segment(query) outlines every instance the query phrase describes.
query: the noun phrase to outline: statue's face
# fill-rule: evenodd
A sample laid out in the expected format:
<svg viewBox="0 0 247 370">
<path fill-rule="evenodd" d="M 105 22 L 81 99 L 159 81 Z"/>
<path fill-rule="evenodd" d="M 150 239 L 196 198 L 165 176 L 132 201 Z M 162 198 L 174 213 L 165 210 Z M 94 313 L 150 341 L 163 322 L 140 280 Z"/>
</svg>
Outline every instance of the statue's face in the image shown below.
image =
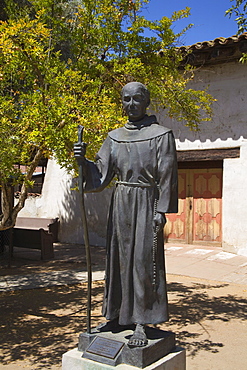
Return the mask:
<svg viewBox="0 0 247 370">
<path fill-rule="evenodd" d="M 145 116 L 147 107 L 148 105 L 147 98 L 144 93 L 140 86 L 133 84 L 129 84 L 124 88 L 122 98 L 123 108 L 125 112 L 129 118 L 129 120 L 134 122 L 140 120 Z"/>
</svg>

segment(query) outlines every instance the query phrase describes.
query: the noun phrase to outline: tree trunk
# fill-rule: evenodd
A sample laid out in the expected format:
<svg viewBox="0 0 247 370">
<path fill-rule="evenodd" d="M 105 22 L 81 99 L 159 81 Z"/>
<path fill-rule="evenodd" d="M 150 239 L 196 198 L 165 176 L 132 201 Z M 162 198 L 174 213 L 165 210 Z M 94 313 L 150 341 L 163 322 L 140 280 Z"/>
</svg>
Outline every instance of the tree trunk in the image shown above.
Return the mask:
<svg viewBox="0 0 247 370">
<path fill-rule="evenodd" d="M 4 230 L 9 228 L 12 227 L 12 220 L 11 216 L 14 205 L 14 191 L 13 186 L 9 183 L 1 183 L 1 213 L 0 230 Z"/>
<path fill-rule="evenodd" d="M 10 182 L 7 183 L 1 182 L 1 201 L 0 230 L 5 230 L 14 227 L 18 213 L 24 207 L 28 194 L 28 181 L 30 181 L 35 170 L 42 156 L 42 151 L 43 150 L 39 149 L 36 154 L 34 158 L 28 168 L 23 181 L 18 201 L 16 205 L 14 205 L 14 194 L 13 187 Z"/>
</svg>

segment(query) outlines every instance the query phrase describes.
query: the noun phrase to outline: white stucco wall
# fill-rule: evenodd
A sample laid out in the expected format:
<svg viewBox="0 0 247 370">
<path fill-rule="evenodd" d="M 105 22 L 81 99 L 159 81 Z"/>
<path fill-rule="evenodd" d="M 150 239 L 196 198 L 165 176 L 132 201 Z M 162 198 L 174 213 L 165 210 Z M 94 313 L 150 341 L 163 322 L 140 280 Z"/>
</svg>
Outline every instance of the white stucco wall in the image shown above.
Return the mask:
<svg viewBox="0 0 247 370">
<path fill-rule="evenodd" d="M 206 89 L 217 101 L 213 103 L 213 116 L 211 121 L 200 124 L 200 131 L 195 132 L 184 126 L 183 122 L 178 122 L 165 116 L 165 111 L 161 111 L 156 114 L 159 122 L 168 127 L 172 128 L 176 139 L 177 150 L 213 149 L 218 148 L 229 148 L 239 146 L 243 139 L 247 139 L 247 104 L 246 106 L 247 94 L 246 84 L 247 80 L 247 64 L 242 64 L 236 61 L 234 62 L 211 66 L 207 66 L 197 70 L 193 82 L 189 85 L 194 89 L 202 90 Z"/>
<path fill-rule="evenodd" d="M 242 255 L 247 256 L 247 190 L 247 141 L 244 141 L 241 146 L 240 154 L 240 158 L 226 159 L 224 161 L 223 176 L 223 223 L 222 227 L 223 239 L 223 250 Z"/>
<path fill-rule="evenodd" d="M 247 91 L 246 87 L 247 79 L 247 64 L 243 64 L 236 62 L 204 67 L 195 71 L 195 78 L 191 85 L 194 89 L 203 89 L 208 88 L 208 91 L 217 101 L 213 103 L 213 116 L 211 122 L 206 122 L 200 125 L 200 131 L 196 132 L 191 131 L 180 122 L 165 117 L 165 111 L 161 111 L 156 114 L 159 122 L 168 127 L 172 128 L 176 139 L 177 150 L 215 149 L 240 147 L 240 158 L 224 160 L 223 179 L 223 199 L 222 222 L 222 246 L 224 250 L 242 255 L 247 255 L 247 172 Z"/>
</svg>

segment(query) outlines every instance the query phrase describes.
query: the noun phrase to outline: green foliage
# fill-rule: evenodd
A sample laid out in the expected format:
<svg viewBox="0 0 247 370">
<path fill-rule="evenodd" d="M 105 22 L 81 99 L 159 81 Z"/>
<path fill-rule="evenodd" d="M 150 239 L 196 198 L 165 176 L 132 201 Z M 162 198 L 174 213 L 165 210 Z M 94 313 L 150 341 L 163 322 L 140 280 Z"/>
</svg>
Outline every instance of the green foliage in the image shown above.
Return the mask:
<svg viewBox="0 0 247 370">
<path fill-rule="evenodd" d="M 247 31 L 247 1 L 245 0 L 229 0 L 235 4 L 225 12 L 225 15 L 229 16 L 230 19 L 233 16 L 235 16 L 235 21 L 237 22 L 238 30 L 238 34 L 242 34 L 242 33 Z M 247 55 L 245 52 L 240 59 L 240 63 L 241 61 L 243 63 L 247 61 Z"/>
<path fill-rule="evenodd" d="M 11 0 L 5 0 L 8 20 L 0 22 L 0 158 L 0 182 L 7 182 L 10 178 L 21 182 L 23 178 L 15 164 L 22 163 L 31 164 L 38 150 L 48 157 L 54 155 L 62 166 L 72 170 L 75 164 L 72 153 L 72 146 L 77 139 L 76 135 L 78 123 L 85 127 L 84 141 L 88 143 L 88 155 L 92 158 L 100 146 L 108 131 L 122 125 L 125 120 L 121 107 L 120 92 L 125 83 L 132 81 L 140 81 L 147 85 L 150 90 L 155 106 L 168 106 L 168 114 L 181 121 L 185 120 L 188 127 L 196 130 L 201 121 L 210 119 L 212 97 L 205 92 L 186 89 L 188 83 L 193 77 L 193 71 L 189 69 L 182 73 L 178 68 L 181 58 L 176 45 L 177 40 L 186 29 L 177 34 L 172 31 L 173 22 L 189 16 L 189 8 L 174 13 L 171 18 L 164 17 L 156 21 L 149 21 L 139 14 L 144 5 L 148 4 L 148 0 L 70 0 L 34 0 L 18 2 Z M 144 30 L 152 31 L 153 36 L 149 37 L 145 36 Z"/>
<path fill-rule="evenodd" d="M 235 16 L 235 21 L 237 22 L 238 30 L 238 34 L 240 34 L 247 31 L 247 4 L 246 0 L 229 0 L 233 3 L 234 3 L 227 11 L 226 9 L 225 15 L 229 16 L 230 19 L 233 16 Z"/>
</svg>

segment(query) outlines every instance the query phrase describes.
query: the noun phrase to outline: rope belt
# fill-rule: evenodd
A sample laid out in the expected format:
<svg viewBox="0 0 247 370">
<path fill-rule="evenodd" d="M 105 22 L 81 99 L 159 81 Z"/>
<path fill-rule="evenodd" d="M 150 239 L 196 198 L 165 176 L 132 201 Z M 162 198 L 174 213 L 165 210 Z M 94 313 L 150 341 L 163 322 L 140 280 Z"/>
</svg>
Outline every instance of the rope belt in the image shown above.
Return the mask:
<svg viewBox="0 0 247 370">
<path fill-rule="evenodd" d="M 143 188 L 152 187 L 158 186 L 156 184 L 152 184 L 138 183 L 134 183 L 122 181 L 117 181 L 116 184 L 118 185 L 122 185 L 132 187 L 139 187 Z"/>
</svg>

